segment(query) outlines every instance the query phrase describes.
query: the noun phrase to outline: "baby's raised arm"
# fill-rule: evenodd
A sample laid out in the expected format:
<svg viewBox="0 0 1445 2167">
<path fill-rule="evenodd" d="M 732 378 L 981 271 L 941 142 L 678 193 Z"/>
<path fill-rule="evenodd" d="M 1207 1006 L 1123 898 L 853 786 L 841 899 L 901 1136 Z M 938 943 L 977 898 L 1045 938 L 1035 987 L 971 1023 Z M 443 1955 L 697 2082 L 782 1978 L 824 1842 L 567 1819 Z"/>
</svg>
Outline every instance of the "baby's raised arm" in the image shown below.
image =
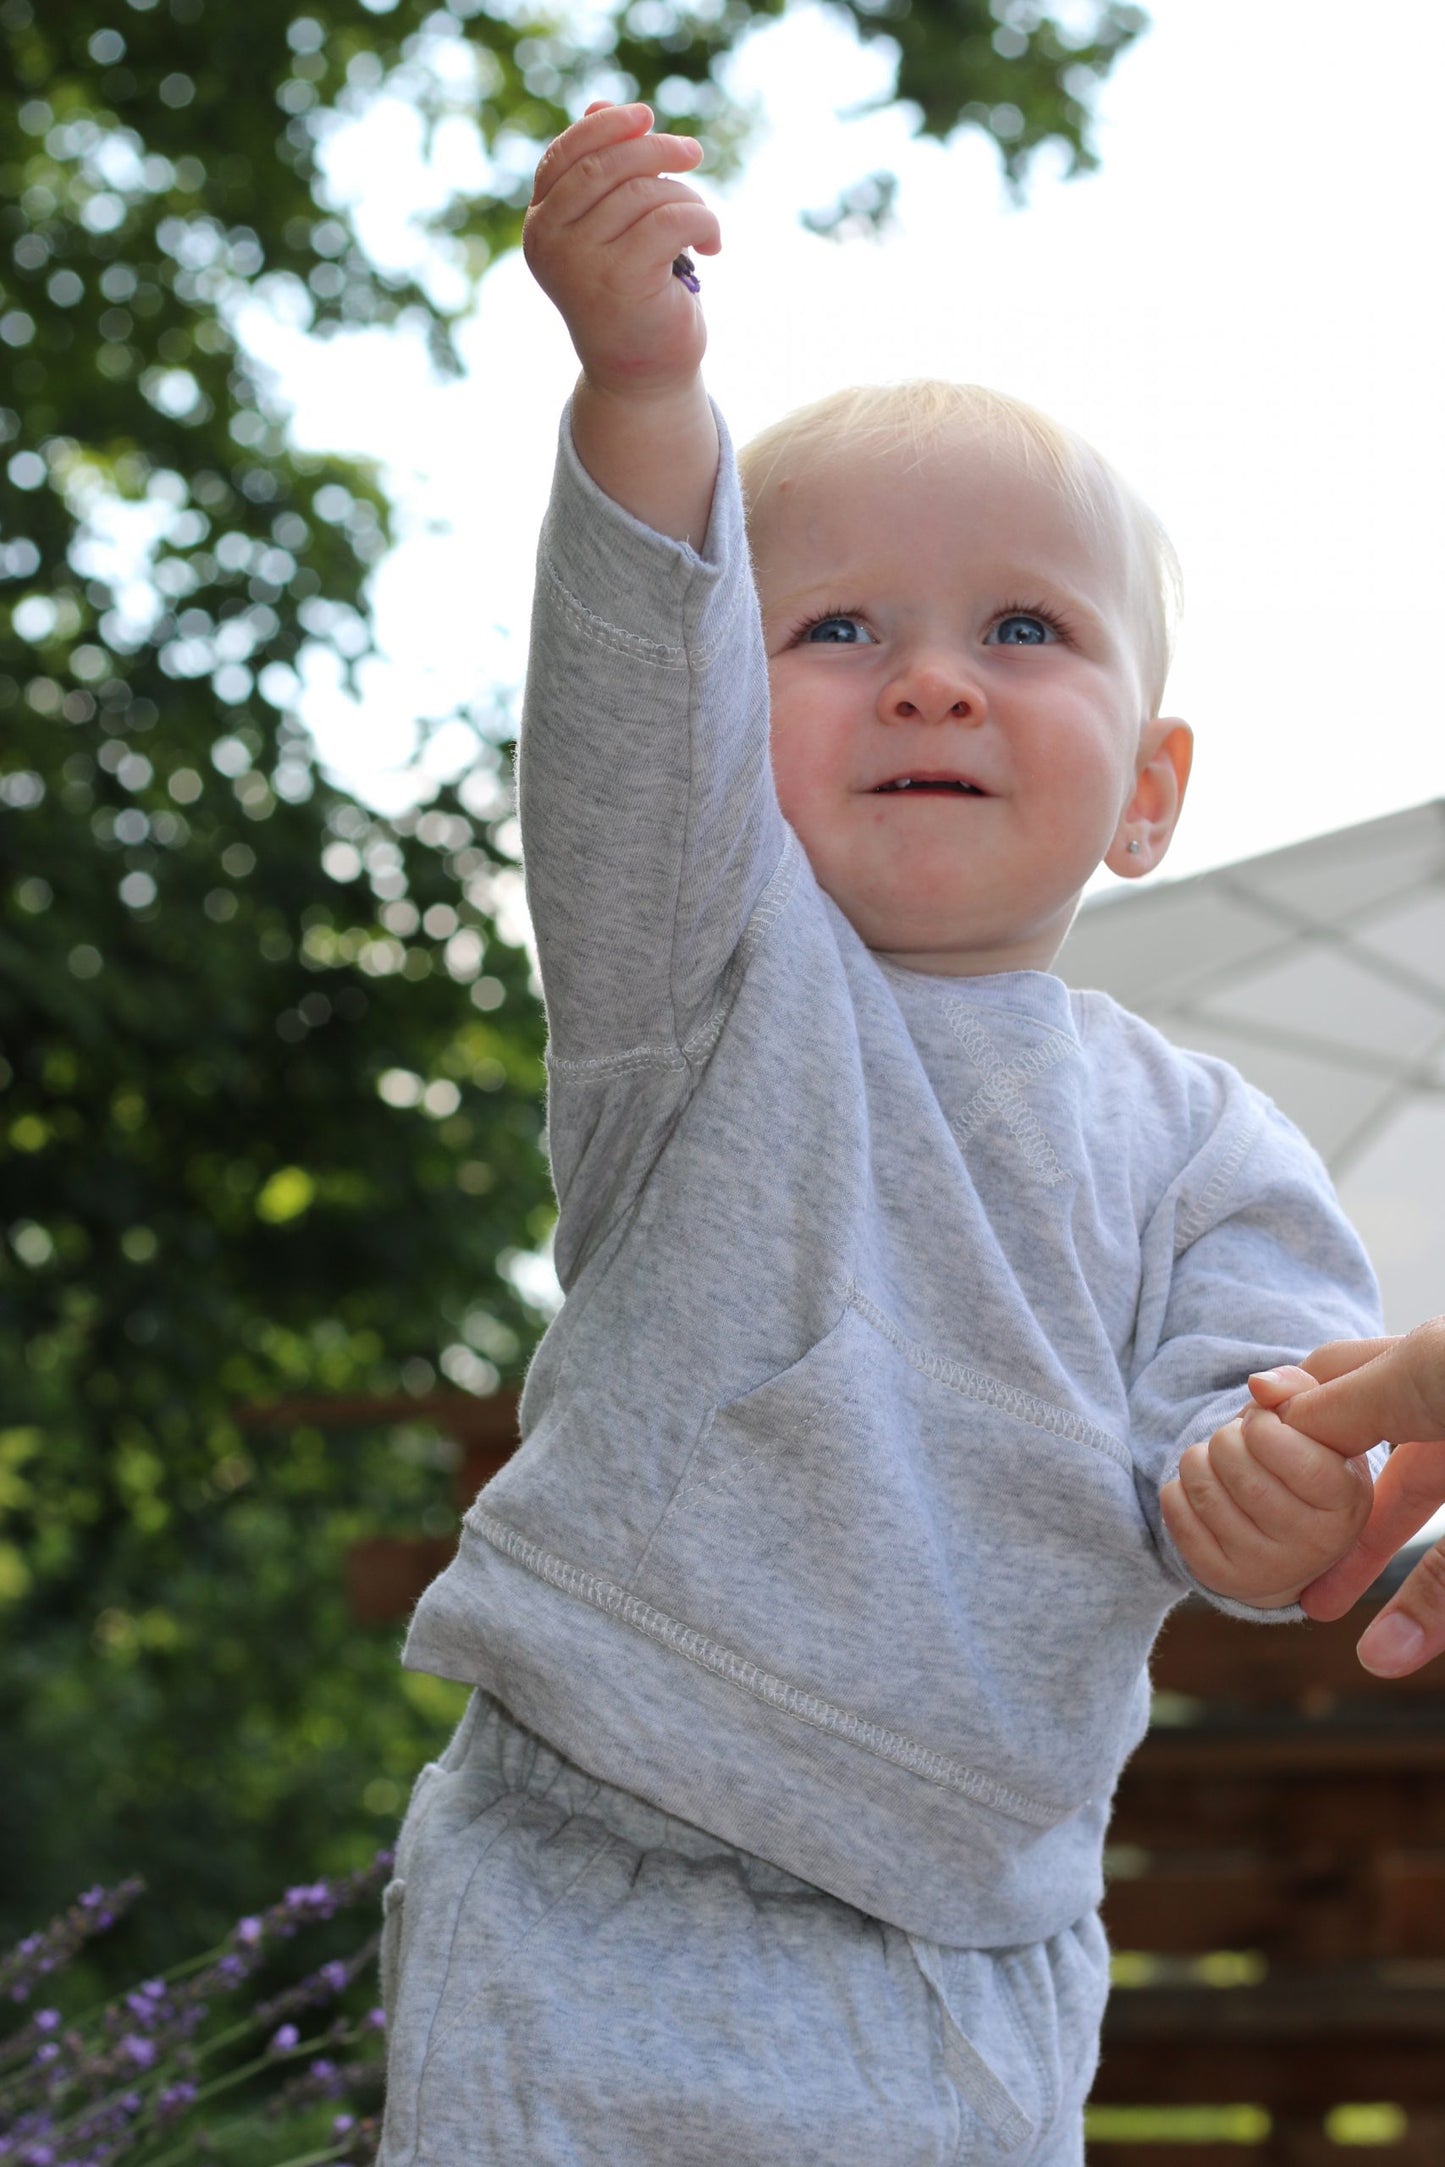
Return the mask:
<svg viewBox="0 0 1445 2167">
<path fill-rule="evenodd" d="M 540 161 L 522 238 L 526 261 L 537 280 L 562 314 L 583 368 L 572 406 L 572 438 L 585 469 L 611 499 L 655 531 L 698 547 L 706 534 L 718 464 L 718 433 L 699 372 L 707 336 L 698 300 L 671 268 L 681 251 L 717 254 L 721 244 L 717 218 L 691 189 L 667 177 L 670 169 L 692 170 L 703 154 L 694 138 L 653 134 L 649 107 L 597 105 L 552 143 Z"/>
</svg>

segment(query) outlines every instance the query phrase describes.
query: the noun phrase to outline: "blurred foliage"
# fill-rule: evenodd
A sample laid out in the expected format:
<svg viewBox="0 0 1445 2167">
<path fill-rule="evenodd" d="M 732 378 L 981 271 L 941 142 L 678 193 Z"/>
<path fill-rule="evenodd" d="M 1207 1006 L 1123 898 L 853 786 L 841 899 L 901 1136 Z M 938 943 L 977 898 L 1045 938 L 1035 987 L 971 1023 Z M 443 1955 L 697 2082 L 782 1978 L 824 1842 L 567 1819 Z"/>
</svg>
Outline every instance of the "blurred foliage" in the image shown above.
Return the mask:
<svg viewBox="0 0 1445 2167">
<path fill-rule="evenodd" d="M 239 312 L 258 301 L 323 335 L 374 324 L 410 326 L 451 366 L 450 323 L 488 262 L 516 243 L 536 149 L 590 95 L 649 96 L 666 124 L 706 132 L 723 171 L 747 128 L 712 76 L 716 62 L 786 0 L 648 0 L 574 16 L 465 0 L 325 0 L 0 0 L 0 1422 L 0 1603 L 10 1624 L 0 1692 L 8 1776 L 0 1798 L 0 1925 L 19 1931 L 86 1881 L 140 1870 L 167 1896 L 150 1962 L 205 1937 L 279 1878 L 355 1865 L 396 1817 L 410 1772 L 457 1705 L 453 1690 L 397 1675 L 392 1634 L 358 1633 L 344 1615 L 340 1564 L 356 1533 L 446 1523 L 442 1482 L 424 1424 L 357 1436 L 242 1433 L 235 1409 L 284 1395 L 489 1387 L 517 1374 L 537 1325 L 507 1266 L 544 1240 L 551 1217 L 541 1140 L 542 1024 L 525 957 L 498 933 L 497 909 L 515 883 L 501 715 L 478 711 L 475 772 L 407 818 L 383 819 L 318 776 L 298 713 L 301 667 L 325 654 L 350 683 L 370 647 L 367 578 L 391 534 L 385 493 L 363 464 L 297 452 L 272 389 L 240 343 Z M 986 128 L 1016 182 L 1048 138 L 1087 166 L 1090 94 L 1145 20 L 1136 9 L 1084 0 L 1063 21 L 1019 0 L 846 0 L 859 37 L 893 41 L 898 88 L 928 133 Z M 414 273 L 377 266 L 323 175 L 329 137 L 382 97 L 404 99 L 432 130 L 470 129 L 482 180 L 435 211 Z M 880 176 L 840 216 L 855 224 L 889 196 Z"/>
</svg>

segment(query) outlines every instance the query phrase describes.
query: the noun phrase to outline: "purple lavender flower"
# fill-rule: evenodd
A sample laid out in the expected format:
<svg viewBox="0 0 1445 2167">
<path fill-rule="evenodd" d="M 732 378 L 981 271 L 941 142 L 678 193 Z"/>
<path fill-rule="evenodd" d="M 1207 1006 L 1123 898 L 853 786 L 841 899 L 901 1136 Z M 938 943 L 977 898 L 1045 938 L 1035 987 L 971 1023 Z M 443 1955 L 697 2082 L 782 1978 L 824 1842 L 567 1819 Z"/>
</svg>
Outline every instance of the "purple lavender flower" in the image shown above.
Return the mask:
<svg viewBox="0 0 1445 2167">
<path fill-rule="evenodd" d="M 299 1885 L 286 1891 L 283 1901 L 284 1912 L 297 1919 L 325 1919 L 331 1916 L 335 1907 L 333 1892 L 325 1879 L 310 1885 Z"/>
<path fill-rule="evenodd" d="M 298 2096 L 316 2099 L 340 2099 L 345 2092 L 347 2074 L 329 2056 L 321 2056 L 312 2061 L 307 2067 L 298 2089 Z"/>
<path fill-rule="evenodd" d="M 258 2022 L 265 2024 L 314 2006 L 344 1992 L 361 1971 L 369 1968 L 374 1959 L 379 1942 L 379 1934 L 372 1934 L 348 1960 L 334 1959 L 322 1965 L 318 1971 L 257 2006 L 255 2013 Z"/>
<path fill-rule="evenodd" d="M 266 1912 L 240 1919 L 223 1948 L 179 1969 L 177 1979 L 151 1978 L 136 1984 L 92 2017 L 67 2025 L 57 2009 L 44 2006 L 5 2041 L 6 2078 L 0 2113 L 0 2167 L 115 2167 L 139 2145 L 149 2158 L 156 2135 L 186 2121 L 181 2147 L 188 2162 L 214 2154 L 208 2131 L 185 2120 L 200 2100 L 248 2074 L 246 2036 L 269 2038 L 265 2053 L 282 2064 L 303 2044 L 292 2013 L 344 1996 L 375 1958 L 376 1935 L 347 1958 L 331 1958 L 306 1979 L 213 2033 L 202 2032 L 215 1992 L 231 1993 L 256 1971 L 273 1942 L 375 1895 L 391 1867 L 385 1852 L 357 1873 L 289 1888 Z M 349 2055 L 384 2022 L 378 2010 L 360 2022 L 338 2007 L 323 2036 L 308 2041 L 309 2067 L 277 2070 L 272 2104 L 280 2112 L 327 2097 L 348 2111 L 336 2115 L 335 2146 L 357 2146 L 354 2167 L 374 2157 L 377 2123 L 363 2103 L 380 2088 L 380 2062 L 373 2048 Z M 62 1970 L 85 1940 L 109 1926 L 141 1891 L 133 1880 L 110 1890 L 98 1884 L 79 1896 L 65 1914 L 0 1957 L 0 1995 L 23 2003 L 47 1973 Z M 234 2048 L 225 2062 L 205 2059 Z M 180 2157 L 162 2141 L 161 2157 Z"/>
<path fill-rule="evenodd" d="M 164 1985 L 158 1981 L 150 1981 L 125 1995 L 125 2004 L 138 2025 L 143 2028 L 153 2028 L 166 2014 L 167 1999 Z"/>
<path fill-rule="evenodd" d="M 16 2003 L 27 2000 L 39 1979 L 64 1966 L 86 1939 L 109 1928 L 135 1900 L 144 1886 L 139 1879 L 128 1880 L 108 1891 L 98 1885 L 80 1896 L 68 1911 L 42 1929 L 25 1937 L 14 1949 L 0 1959 L 0 1991 Z"/>
</svg>

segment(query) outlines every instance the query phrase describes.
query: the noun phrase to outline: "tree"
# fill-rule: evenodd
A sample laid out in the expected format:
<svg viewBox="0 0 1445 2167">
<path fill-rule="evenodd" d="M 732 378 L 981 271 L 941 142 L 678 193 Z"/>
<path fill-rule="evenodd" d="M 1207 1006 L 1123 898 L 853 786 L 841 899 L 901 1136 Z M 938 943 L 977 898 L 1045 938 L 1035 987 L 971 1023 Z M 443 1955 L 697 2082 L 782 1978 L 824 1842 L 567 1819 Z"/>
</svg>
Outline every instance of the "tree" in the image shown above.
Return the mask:
<svg viewBox="0 0 1445 2167">
<path fill-rule="evenodd" d="M 479 714 L 476 774 L 405 819 L 384 820 L 317 775 L 296 704 L 303 648 L 330 648 L 350 673 L 369 648 L 366 574 L 388 543 L 388 505 L 367 469 L 300 455 L 234 328 L 241 302 L 260 292 L 327 334 L 373 322 L 423 325 L 440 367 L 452 366 L 448 316 L 428 282 L 379 270 L 325 189 L 317 159 L 330 129 L 383 91 L 477 128 L 488 182 L 438 215 L 434 240 L 473 279 L 517 240 L 533 154 L 589 93 L 648 96 L 666 125 L 708 132 L 725 164 L 743 138 L 713 70 L 744 32 L 785 0 L 641 1 L 587 19 L 424 0 L 68 0 L 60 9 L 0 0 L 0 441 L 0 1218 L 0 1506 L 11 1519 L 0 1571 L 13 1637 L 0 1704 L 12 1771 L 0 1812 L 15 1924 L 64 1902 L 79 1882 L 140 1867 L 169 1890 L 168 1931 L 188 1943 L 285 1876 L 354 1863 L 395 1815 L 402 1777 L 448 1704 L 422 1681 L 399 1690 L 391 1644 L 347 1627 L 337 1565 L 347 1537 L 433 1504 L 422 1424 L 339 1449 L 304 1429 L 267 1460 L 236 1429 L 235 1406 L 299 1389 L 425 1389 L 440 1370 L 470 1390 L 516 1373 L 538 1322 L 507 1266 L 550 1222 L 541 1137 L 541 1021 L 524 956 L 497 933 L 496 884 L 510 879 L 503 715 Z M 860 38 L 893 40 L 899 92 L 933 136 L 975 124 L 993 133 L 1014 182 L 1050 137 L 1087 166 L 1089 95 L 1144 17 L 1096 0 L 1085 37 L 1023 0 L 845 0 Z M 886 176 L 839 209 L 841 223 L 885 207 Z"/>
</svg>

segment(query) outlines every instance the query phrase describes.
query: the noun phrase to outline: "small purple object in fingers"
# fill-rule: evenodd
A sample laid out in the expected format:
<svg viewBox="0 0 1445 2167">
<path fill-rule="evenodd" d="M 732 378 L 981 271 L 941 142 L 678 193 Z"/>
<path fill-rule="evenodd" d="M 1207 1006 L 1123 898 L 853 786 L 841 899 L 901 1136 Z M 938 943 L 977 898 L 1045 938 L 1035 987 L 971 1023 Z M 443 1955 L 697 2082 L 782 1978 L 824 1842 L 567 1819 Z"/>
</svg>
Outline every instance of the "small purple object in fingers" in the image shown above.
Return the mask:
<svg viewBox="0 0 1445 2167">
<path fill-rule="evenodd" d="M 697 275 L 693 261 L 687 253 L 681 253 L 674 260 L 672 266 L 672 274 L 679 279 L 692 294 L 700 293 L 700 281 Z"/>
</svg>

